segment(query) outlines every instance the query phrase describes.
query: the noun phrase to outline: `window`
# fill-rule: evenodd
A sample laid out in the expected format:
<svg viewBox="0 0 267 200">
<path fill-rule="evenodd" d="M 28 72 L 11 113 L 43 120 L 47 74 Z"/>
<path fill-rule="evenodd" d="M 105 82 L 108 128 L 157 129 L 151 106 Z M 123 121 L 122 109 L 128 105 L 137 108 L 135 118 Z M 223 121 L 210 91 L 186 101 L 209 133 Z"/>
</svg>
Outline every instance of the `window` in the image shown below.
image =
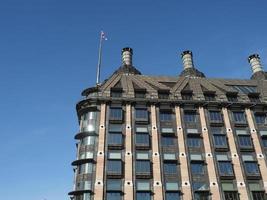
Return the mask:
<svg viewBox="0 0 267 200">
<path fill-rule="evenodd" d="M 160 121 L 172 121 L 172 112 L 170 111 L 160 111 Z"/>
<path fill-rule="evenodd" d="M 220 176 L 233 176 L 233 172 L 232 163 L 229 161 L 220 161 L 219 160 L 218 165 Z"/>
<path fill-rule="evenodd" d="M 262 113 L 255 113 L 255 120 L 257 124 L 265 124 L 266 122 L 266 114 Z"/>
<path fill-rule="evenodd" d="M 136 200 L 151 200 L 151 197 L 150 192 L 136 192 Z"/>
<path fill-rule="evenodd" d="M 136 174 L 143 174 L 150 175 L 151 168 L 150 164 L 151 165 L 149 160 L 136 160 L 135 165 Z"/>
<path fill-rule="evenodd" d="M 188 147 L 195 148 L 200 148 L 201 144 L 201 139 L 196 137 L 188 137 L 187 140 Z"/>
<path fill-rule="evenodd" d="M 146 91 L 135 91 L 135 98 L 145 98 L 146 94 Z"/>
<path fill-rule="evenodd" d="M 109 133 L 108 136 L 108 145 L 111 146 L 121 146 L 122 144 L 122 134 L 120 133 Z"/>
<path fill-rule="evenodd" d="M 224 129 L 221 127 L 210 127 L 212 135 L 213 134 L 220 135 L 221 134 L 225 134 Z"/>
<path fill-rule="evenodd" d="M 165 91 L 167 92 L 158 92 L 158 98 L 161 99 L 169 99 L 169 92 Z"/>
<path fill-rule="evenodd" d="M 264 191 L 253 191 L 252 194 L 253 200 L 266 200 L 267 198 L 267 197 Z"/>
<path fill-rule="evenodd" d="M 166 198 L 164 199 L 169 200 L 180 200 L 180 193 L 178 192 L 167 192 L 165 193 L 166 197 L 165 195 Z"/>
<path fill-rule="evenodd" d="M 81 132 L 95 132 L 96 130 L 97 114 L 97 112 L 94 112 L 91 111 L 87 112 L 83 114 L 82 114 L 80 122 L 81 124 L 80 123 L 81 128 Z"/>
<path fill-rule="evenodd" d="M 173 137 L 161 137 L 161 142 L 162 146 L 174 146 L 175 144 L 175 139 L 177 138 Z"/>
<path fill-rule="evenodd" d="M 197 122 L 197 120 L 196 113 L 194 112 L 185 112 L 184 114 L 184 118 L 185 122 L 189 123 L 193 123 Z"/>
<path fill-rule="evenodd" d="M 164 173 L 167 174 L 177 174 L 177 167 L 176 163 L 164 163 Z"/>
<path fill-rule="evenodd" d="M 227 100 L 231 102 L 237 102 L 238 100 L 237 95 L 235 94 L 228 94 L 227 96 Z"/>
<path fill-rule="evenodd" d="M 222 115 L 220 111 L 209 111 L 209 113 L 210 121 L 215 122 L 220 122 L 218 123 L 222 122 Z"/>
<path fill-rule="evenodd" d="M 224 191 L 224 194 L 225 200 L 239 200 L 239 197 L 238 192 L 234 191 Z"/>
<path fill-rule="evenodd" d="M 193 175 L 203 175 L 204 173 L 204 167 L 203 163 L 191 163 L 191 171 Z"/>
<path fill-rule="evenodd" d="M 227 140 L 226 135 L 213 135 L 213 139 L 215 148 L 228 148 Z"/>
<path fill-rule="evenodd" d="M 122 199 L 121 196 L 121 192 L 107 192 L 106 195 L 106 200 L 121 200 Z"/>
<path fill-rule="evenodd" d="M 139 120 L 144 121 L 148 121 L 148 113 L 147 109 L 143 108 L 144 109 L 135 109 L 135 117 L 136 121 L 141 121 Z"/>
<path fill-rule="evenodd" d="M 121 191 L 122 187 L 122 184 L 121 179 L 107 179 L 107 191 Z"/>
<path fill-rule="evenodd" d="M 255 103 L 260 103 L 260 99 L 258 95 L 248 95 L 250 102 Z"/>
<path fill-rule="evenodd" d="M 181 94 L 182 98 L 182 100 L 192 100 L 193 98 L 192 92 L 188 92 L 190 93 L 183 93 Z"/>
<path fill-rule="evenodd" d="M 122 95 L 123 90 L 120 88 L 115 88 L 117 89 L 112 89 L 111 92 L 111 97 L 119 98 L 123 96 Z"/>
<path fill-rule="evenodd" d="M 267 148 L 267 138 L 265 137 L 263 138 L 262 139 L 262 143 L 264 148 Z"/>
<path fill-rule="evenodd" d="M 110 119 L 111 120 L 122 120 L 122 108 L 116 108 L 112 107 L 114 108 L 110 108 L 110 117 L 109 115 Z"/>
<path fill-rule="evenodd" d="M 246 119 L 245 114 L 244 112 L 233 112 L 233 116 L 235 124 L 236 123 L 246 123 Z"/>
<path fill-rule="evenodd" d="M 205 100 L 208 101 L 215 101 L 216 99 L 215 98 L 215 94 L 211 93 L 206 93 L 208 94 L 204 94 Z"/>
<path fill-rule="evenodd" d="M 247 149 L 251 149 L 253 148 L 252 143 L 251 137 L 248 135 L 238 135 L 238 140 L 240 147 L 240 148 Z"/>
<path fill-rule="evenodd" d="M 91 194 L 89 193 L 85 193 L 75 196 L 75 200 L 90 200 L 91 198 Z"/>
<path fill-rule="evenodd" d="M 95 143 L 95 136 L 88 136 L 81 139 L 81 145 L 94 145 Z"/>
<path fill-rule="evenodd" d="M 253 161 L 248 162 L 247 160 L 246 162 L 244 162 L 246 174 L 248 176 L 256 176 L 260 175 L 260 174 L 257 162 Z"/>
<path fill-rule="evenodd" d="M 120 160 L 108 160 L 107 163 L 107 173 L 111 175 L 121 175 L 122 173 L 122 164 Z"/>
<path fill-rule="evenodd" d="M 140 179 L 138 180 L 136 180 L 136 190 L 139 191 L 150 191 L 151 189 L 150 184 L 150 180 L 148 180 L 142 179 L 142 180 Z"/>
<path fill-rule="evenodd" d="M 193 182 L 193 190 L 196 191 L 204 191 L 208 190 L 208 185 L 204 182 Z"/>
<path fill-rule="evenodd" d="M 145 133 L 136 133 L 135 136 L 135 142 L 136 146 L 149 147 L 150 145 L 149 134 Z"/>
<path fill-rule="evenodd" d="M 84 164 L 78 165 L 78 169 L 77 167 L 78 171 L 78 174 L 92 173 L 93 169 L 93 163 L 86 163 Z"/>
<path fill-rule="evenodd" d="M 258 89 L 254 86 L 250 86 L 238 85 L 233 85 L 232 88 L 238 92 L 240 92 L 244 94 L 255 93 L 256 93 L 256 89 Z"/>
<path fill-rule="evenodd" d="M 209 200 L 210 199 L 209 196 L 210 196 L 208 192 L 196 191 L 198 192 L 194 192 L 194 200 Z"/>
</svg>

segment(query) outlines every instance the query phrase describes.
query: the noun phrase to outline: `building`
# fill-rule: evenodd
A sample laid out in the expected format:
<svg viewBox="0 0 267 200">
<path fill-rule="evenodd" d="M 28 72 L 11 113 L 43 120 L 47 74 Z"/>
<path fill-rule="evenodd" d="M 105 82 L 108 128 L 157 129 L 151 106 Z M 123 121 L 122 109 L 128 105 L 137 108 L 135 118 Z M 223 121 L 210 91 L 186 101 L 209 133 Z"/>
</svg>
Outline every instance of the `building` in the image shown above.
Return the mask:
<svg viewBox="0 0 267 200">
<path fill-rule="evenodd" d="M 266 200 L 267 184 L 267 122 L 266 118 L 267 102 L 267 73 L 263 71 L 259 56 L 255 54 L 248 58 L 253 72 L 251 79 L 245 80 L 212 79 L 206 78 L 204 74 L 194 67 L 191 51 L 182 52 L 183 70 L 180 75 L 171 77 L 163 76 L 149 76 L 143 75 L 132 64 L 132 48 L 123 48 L 122 53 L 122 66 L 100 85 L 86 89 L 82 93 L 83 99 L 76 105 L 80 128 L 79 132 L 74 136 L 77 141 L 77 158 L 72 164 L 74 168 L 75 176 L 73 191 L 68 194 L 75 200 L 151 200 L 189 200 L 193 199 L 198 200 Z"/>
</svg>

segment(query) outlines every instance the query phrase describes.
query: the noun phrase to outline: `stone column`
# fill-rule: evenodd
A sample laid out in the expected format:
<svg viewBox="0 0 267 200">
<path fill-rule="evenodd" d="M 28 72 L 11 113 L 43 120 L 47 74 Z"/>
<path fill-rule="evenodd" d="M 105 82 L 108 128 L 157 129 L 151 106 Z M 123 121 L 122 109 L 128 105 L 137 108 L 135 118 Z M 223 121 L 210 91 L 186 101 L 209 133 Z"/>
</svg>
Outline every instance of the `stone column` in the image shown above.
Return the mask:
<svg viewBox="0 0 267 200">
<path fill-rule="evenodd" d="M 231 154 L 234 172 L 237 183 L 237 187 L 240 197 L 241 200 L 249 200 L 248 192 L 247 192 L 245 183 L 244 178 L 242 172 L 241 166 L 239 158 L 237 151 L 237 147 L 236 146 L 235 141 L 232 130 L 229 116 L 227 108 L 222 108 L 223 115 L 226 129 L 227 133 L 229 146 Z"/>
<path fill-rule="evenodd" d="M 152 134 L 152 153 L 153 171 L 153 176 L 154 182 L 153 186 L 154 190 L 154 200 L 162 200 L 163 198 L 162 186 L 161 175 L 160 157 L 159 154 L 159 143 L 157 127 L 156 109 L 155 105 L 151 105 L 151 116 Z"/>
<path fill-rule="evenodd" d="M 128 200 L 133 200 L 133 170 L 132 151 L 132 135 L 131 118 L 132 114 L 131 105 L 129 104 L 127 105 L 126 106 L 126 122 L 125 141 L 125 180 L 124 191 L 124 195 L 127 199 Z"/>
<path fill-rule="evenodd" d="M 202 133 L 204 146 L 206 156 L 207 168 L 209 179 L 210 185 L 210 189 L 212 196 L 212 200 L 220 200 L 221 198 L 220 192 L 218 186 L 218 182 L 215 169 L 215 166 L 212 153 L 210 140 L 209 138 L 209 134 L 206 121 L 204 109 L 203 107 L 199 107 L 200 120 L 202 129 Z"/>
<path fill-rule="evenodd" d="M 106 105 L 107 104 L 103 103 L 101 104 L 100 119 L 100 125 L 98 139 L 97 157 L 96 160 L 96 171 L 95 182 L 94 191 L 95 195 L 94 196 L 94 200 L 103 200 L 103 195 L 104 187 L 103 189 L 104 173 L 104 165 L 105 159 L 104 155 L 105 145 L 105 131 Z"/>
<path fill-rule="evenodd" d="M 188 200 L 192 199 L 192 194 L 190 185 L 187 159 L 186 154 L 185 143 L 182 125 L 181 115 L 181 111 L 179 106 L 176 106 L 175 109 L 176 116 L 177 134 L 177 138 L 179 153 L 180 165 L 181 175 L 182 187 L 183 199 L 188 199 Z"/>
</svg>

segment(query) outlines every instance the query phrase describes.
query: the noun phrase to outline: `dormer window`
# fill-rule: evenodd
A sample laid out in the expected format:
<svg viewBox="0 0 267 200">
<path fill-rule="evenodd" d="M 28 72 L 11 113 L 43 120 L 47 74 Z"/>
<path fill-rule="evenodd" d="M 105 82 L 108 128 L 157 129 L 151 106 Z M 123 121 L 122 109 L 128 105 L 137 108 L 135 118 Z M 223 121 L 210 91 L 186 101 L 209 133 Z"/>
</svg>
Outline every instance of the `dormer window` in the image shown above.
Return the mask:
<svg viewBox="0 0 267 200">
<path fill-rule="evenodd" d="M 185 92 L 181 92 L 182 100 L 193 100 L 193 95 L 192 91 L 186 91 L 188 92 L 183 91 Z"/>
<path fill-rule="evenodd" d="M 159 91 L 158 94 L 158 98 L 161 99 L 169 99 L 169 91 Z"/>
<path fill-rule="evenodd" d="M 237 102 L 238 101 L 237 94 L 233 94 L 235 93 L 231 94 L 227 94 L 227 100 L 230 102 Z"/>
<path fill-rule="evenodd" d="M 248 97 L 250 101 L 250 102 L 255 103 L 260 103 L 260 100 L 259 95 L 255 94 L 249 94 Z"/>
<path fill-rule="evenodd" d="M 122 89 L 118 88 L 119 89 L 112 89 L 111 92 L 111 97 L 119 98 L 122 97 L 122 91 L 123 93 Z"/>
<path fill-rule="evenodd" d="M 135 98 L 145 98 L 146 96 L 146 91 L 144 90 L 135 90 Z"/>
<path fill-rule="evenodd" d="M 208 101 L 215 101 L 216 100 L 215 97 L 215 93 L 204 93 L 205 100 Z"/>
</svg>

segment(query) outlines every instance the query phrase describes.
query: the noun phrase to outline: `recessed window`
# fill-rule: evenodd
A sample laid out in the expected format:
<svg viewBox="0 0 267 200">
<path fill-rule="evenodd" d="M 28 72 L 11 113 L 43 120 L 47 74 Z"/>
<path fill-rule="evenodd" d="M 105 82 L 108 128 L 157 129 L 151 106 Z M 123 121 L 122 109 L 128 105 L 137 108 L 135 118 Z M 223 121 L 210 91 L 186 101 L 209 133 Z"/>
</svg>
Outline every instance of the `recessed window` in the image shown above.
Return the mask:
<svg viewBox="0 0 267 200">
<path fill-rule="evenodd" d="M 172 121 L 172 112 L 170 111 L 160 111 L 160 121 L 165 122 Z"/>
<path fill-rule="evenodd" d="M 248 95 L 250 102 L 255 103 L 260 103 L 260 100 L 259 95 Z"/>
<path fill-rule="evenodd" d="M 146 160 L 136 160 L 135 164 L 135 168 L 136 174 L 141 174 L 150 175 L 151 171 L 151 165 L 150 161 Z"/>
<path fill-rule="evenodd" d="M 266 200 L 267 198 L 267 196 L 264 191 L 252 191 L 252 194 L 253 200 Z"/>
<path fill-rule="evenodd" d="M 169 99 L 169 92 L 167 91 L 161 91 L 163 92 L 158 92 L 158 98 L 161 99 Z"/>
<path fill-rule="evenodd" d="M 121 160 L 108 160 L 107 163 L 107 174 L 110 175 L 121 175 L 122 173 L 122 164 Z"/>
<path fill-rule="evenodd" d="M 197 122 L 197 119 L 196 112 L 185 112 L 184 115 L 184 121 L 187 123 L 193 123 Z"/>
<path fill-rule="evenodd" d="M 148 121 L 148 112 L 146 108 L 141 108 L 143 109 L 137 108 L 139 109 L 135 109 L 135 120 L 138 121 Z"/>
<path fill-rule="evenodd" d="M 108 136 L 108 145 L 111 146 L 121 146 L 123 141 L 123 138 L 121 133 L 109 133 Z"/>
<path fill-rule="evenodd" d="M 121 191 L 122 187 L 122 184 L 121 179 L 107 179 L 107 191 Z"/>
<path fill-rule="evenodd" d="M 135 145 L 141 147 L 139 146 L 144 147 L 149 147 L 150 145 L 150 137 L 148 133 L 136 133 L 135 136 Z"/>
<path fill-rule="evenodd" d="M 182 100 L 193 100 L 193 96 L 192 92 L 187 92 L 189 93 L 183 93 L 181 94 L 182 98 Z"/>
<path fill-rule="evenodd" d="M 208 94 L 204 94 L 204 97 L 206 101 L 215 101 L 216 99 L 215 98 L 215 94 L 213 93 L 206 93 Z"/>
<path fill-rule="evenodd" d="M 267 138 L 265 137 L 263 138 L 262 139 L 262 143 L 264 148 L 267 148 Z"/>
<path fill-rule="evenodd" d="M 112 107 L 114 108 L 110 108 L 110 117 L 109 115 L 111 121 L 112 120 L 122 120 L 123 114 L 122 115 L 123 111 L 122 113 L 122 108 L 116 108 Z"/>
<path fill-rule="evenodd" d="M 232 163 L 229 161 L 218 161 L 218 165 L 219 171 L 220 176 L 233 176 L 233 172 Z"/>
<path fill-rule="evenodd" d="M 115 90 L 111 90 L 111 97 L 119 98 L 122 97 L 122 89 L 119 89 Z"/>
<path fill-rule="evenodd" d="M 225 134 L 223 127 L 219 127 L 213 126 L 215 127 L 210 127 L 211 133 L 215 135 Z"/>
<path fill-rule="evenodd" d="M 193 175 L 203 175 L 204 173 L 204 164 L 202 163 L 191 163 L 191 171 Z"/>
<path fill-rule="evenodd" d="M 230 102 L 237 102 L 238 100 L 237 95 L 235 94 L 228 94 L 227 96 L 227 100 Z"/>
<path fill-rule="evenodd" d="M 165 194 L 166 200 L 180 200 L 180 193 L 178 192 L 166 192 Z"/>
<path fill-rule="evenodd" d="M 258 163 L 254 161 L 246 161 L 244 162 L 246 174 L 248 176 L 259 176 L 260 174 L 259 170 Z"/>
<path fill-rule="evenodd" d="M 238 140 L 240 148 L 247 149 L 252 149 L 253 147 L 252 141 L 250 136 L 248 135 L 238 135 Z"/>
<path fill-rule="evenodd" d="M 177 164 L 175 163 L 164 163 L 164 174 L 174 174 L 172 175 L 177 174 Z"/>
<path fill-rule="evenodd" d="M 175 142 L 176 138 L 174 137 L 161 137 L 161 142 L 162 146 L 175 146 L 175 144 L 176 140 Z"/>
<path fill-rule="evenodd" d="M 188 147 L 195 148 L 200 148 L 201 144 L 201 139 L 197 137 L 188 137 L 187 140 Z"/>
<path fill-rule="evenodd" d="M 151 196 L 150 192 L 136 192 L 136 200 L 151 200 Z"/>
<path fill-rule="evenodd" d="M 211 123 L 212 122 L 216 122 L 221 123 L 222 121 L 222 115 L 220 111 L 209 111 L 209 115 Z"/>
<path fill-rule="evenodd" d="M 107 192 L 106 195 L 106 200 L 121 200 L 122 199 L 121 192 Z"/>
<path fill-rule="evenodd" d="M 264 113 L 255 113 L 255 120 L 257 124 L 265 124 L 266 122 L 266 114 Z"/>
<path fill-rule="evenodd" d="M 135 91 L 135 98 L 145 98 L 146 96 L 146 91 Z"/>
<path fill-rule="evenodd" d="M 227 140 L 226 135 L 213 135 L 213 139 L 215 148 L 228 148 Z"/>
<path fill-rule="evenodd" d="M 243 124 L 246 123 L 246 119 L 245 114 L 244 112 L 233 112 L 233 118 L 235 123 L 239 123 Z"/>
</svg>

